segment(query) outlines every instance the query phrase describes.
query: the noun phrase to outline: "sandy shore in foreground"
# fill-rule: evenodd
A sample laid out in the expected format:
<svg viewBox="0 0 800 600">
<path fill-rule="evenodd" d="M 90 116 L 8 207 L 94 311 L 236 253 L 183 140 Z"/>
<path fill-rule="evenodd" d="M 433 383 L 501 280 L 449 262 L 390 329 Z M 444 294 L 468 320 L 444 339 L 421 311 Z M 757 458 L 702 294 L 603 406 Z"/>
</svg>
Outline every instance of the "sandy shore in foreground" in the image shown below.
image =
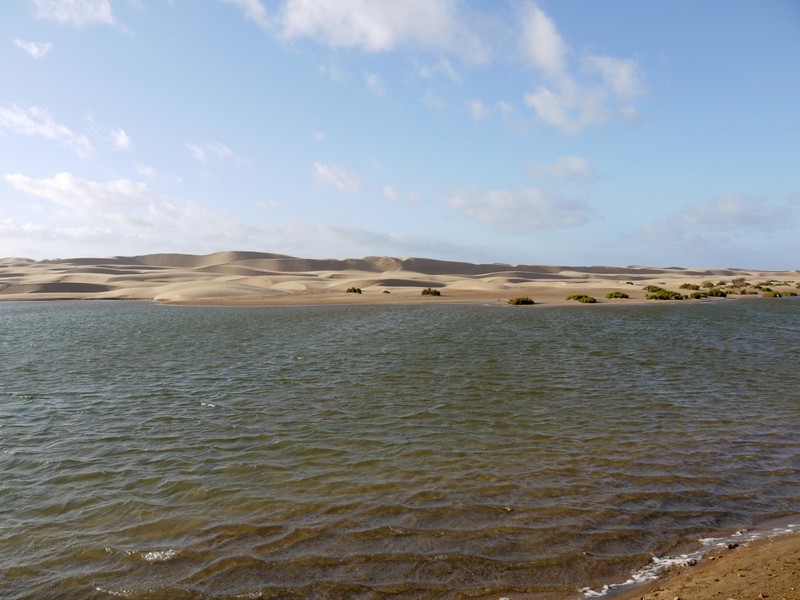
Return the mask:
<svg viewBox="0 0 800 600">
<path fill-rule="evenodd" d="M 575 303 L 565 299 L 571 294 L 584 294 L 596 298 L 598 303 L 639 303 L 645 301 L 645 286 L 652 285 L 689 294 L 689 290 L 679 290 L 679 285 L 728 284 L 734 279 L 743 278 L 751 284 L 773 281 L 772 288 L 790 294 L 800 279 L 800 271 L 765 271 L 738 269 L 695 269 L 638 267 L 579 267 L 536 265 L 478 264 L 415 258 L 368 257 L 360 259 L 328 260 L 308 259 L 254 252 L 221 252 L 209 255 L 159 254 L 129 257 L 57 259 L 40 261 L 21 258 L 0 259 L 0 300 L 76 300 L 80 299 L 147 300 L 173 304 L 232 305 L 385 304 L 431 302 L 468 302 L 504 304 L 513 297 L 529 296 L 538 304 L 553 305 Z M 629 299 L 606 299 L 606 294 L 616 291 L 627 293 Z M 441 296 L 422 296 L 421 289 L 435 289 Z M 347 293 L 350 288 L 359 288 L 361 293 Z"/>
<path fill-rule="evenodd" d="M 759 540 L 733 549 L 722 548 L 713 549 L 696 566 L 687 566 L 675 569 L 662 578 L 641 586 L 608 596 L 616 600 L 722 600 L 768 599 L 777 600 L 800 600 L 800 533 Z"/>
</svg>

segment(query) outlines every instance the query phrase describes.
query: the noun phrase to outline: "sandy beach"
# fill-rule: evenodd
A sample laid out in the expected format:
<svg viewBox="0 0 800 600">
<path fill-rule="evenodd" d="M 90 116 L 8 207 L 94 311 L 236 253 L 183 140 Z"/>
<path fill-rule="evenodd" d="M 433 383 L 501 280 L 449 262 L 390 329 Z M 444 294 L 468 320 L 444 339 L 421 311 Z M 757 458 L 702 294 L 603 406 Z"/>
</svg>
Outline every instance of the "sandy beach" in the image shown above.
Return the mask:
<svg viewBox="0 0 800 600">
<path fill-rule="evenodd" d="M 776 600 L 800 600 L 800 535 L 794 534 L 768 538 L 732 548 L 715 548 L 695 565 L 676 568 L 659 580 L 609 596 L 617 600 L 737 600 L 770 598 Z"/>
<path fill-rule="evenodd" d="M 163 303 L 207 305 L 254 305 L 359 304 L 438 302 L 472 302 L 505 304 L 511 298 L 528 295 L 536 304 L 561 305 L 575 302 L 566 298 L 576 293 L 591 296 L 599 303 L 645 303 L 648 285 L 691 294 L 691 290 L 679 289 L 682 284 L 701 286 L 707 282 L 728 290 L 728 295 L 740 294 L 741 288 L 730 288 L 731 280 L 742 278 L 750 285 L 771 281 L 770 289 L 787 294 L 795 293 L 800 271 L 765 271 L 741 269 L 688 269 L 678 268 L 480 264 L 413 258 L 369 257 L 358 259 L 307 259 L 274 254 L 230 251 L 207 255 L 161 254 L 127 257 L 54 259 L 38 261 L 22 258 L 0 258 L 0 300 L 151 300 Z M 606 299 L 609 292 L 624 292 L 628 299 Z M 438 291 L 438 297 L 420 294 L 425 287 Z M 751 294 L 762 294 L 761 289 L 750 289 Z M 347 292 L 356 287 L 361 293 Z"/>
</svg>

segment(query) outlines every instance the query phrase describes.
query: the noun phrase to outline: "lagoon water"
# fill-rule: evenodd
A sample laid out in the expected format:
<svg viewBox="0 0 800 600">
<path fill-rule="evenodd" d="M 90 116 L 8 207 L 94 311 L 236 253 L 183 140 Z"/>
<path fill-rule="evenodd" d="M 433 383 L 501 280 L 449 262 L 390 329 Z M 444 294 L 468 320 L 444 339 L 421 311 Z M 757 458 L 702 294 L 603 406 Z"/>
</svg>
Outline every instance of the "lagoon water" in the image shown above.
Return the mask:
<svg viewBox="0 0 800 600">
<path fill-rule="evenodd" d="M 506 307 L 467 305 L 208 308 L 108 302 L 0 303 L 0 598 L 361 598 L 365 599 L 576 598 L 581 588 L 623 581 L 652 558 L 690 550 L 699 538 L 800 515 L 800 301 L 747 299 L 733 301 L 629 306 Z"/>
</svg>

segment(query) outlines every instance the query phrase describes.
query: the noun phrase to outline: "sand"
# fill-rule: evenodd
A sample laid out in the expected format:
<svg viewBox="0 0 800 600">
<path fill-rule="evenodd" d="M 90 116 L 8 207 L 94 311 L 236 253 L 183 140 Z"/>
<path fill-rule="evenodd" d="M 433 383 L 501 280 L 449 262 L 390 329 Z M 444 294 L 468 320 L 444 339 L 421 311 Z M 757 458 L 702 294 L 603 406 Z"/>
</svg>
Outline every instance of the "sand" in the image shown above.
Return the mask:
<svg viewBox="0 0 800 600">
<path fill-rule="evenodd" d="M 727 600 L 739 600 L 768 598 L 774 600 L 800 600 L 800 533 L 765 539 L 731 549 L 724 548 L 712 550 L 697 565 L 677 568 L 662 578 L 640 587 L 628 589 L 623 592 L 609 596 L 615 600 Z"/>
<path fill-rule="evenodd" d="M 791 292 L 800 280 L 800 271 L 767 271 L 740 269 L 700 269 L 629 267 L 478 264 L 417 258 L 368 257 L 359 259 L 306 259 L 275 254 L 230 251 L 207 255 L 159 254 L 125 257 L 56 259 L 38 261 L 22 258 L 0 258 L 0 300 L 146 300 L 176 304 L 224 305 L 368 304 L 466 302 L 506 304 L 512 297 L 529 296 L 538 304 L 551 305 L 576 304 L 565 297 L 578 293 L 595 297 L 599 303 L 629 304 L 645 302 L 644 286 L 653 285 L 677 291 L 681 283 L 726 282 L 742 277 L 752 284 L 774 279 L 787 285 L 771 286 L 777 291 Z M 613 291 L 625 291 L 631 298 L 607 300 L 606 294 Z M 430 287 L 440 292 L 441 296 L 422 296 L 421 290 Z M 347 293 L 347 288 L 361 288 L 362 294 Z"/>
</svg>

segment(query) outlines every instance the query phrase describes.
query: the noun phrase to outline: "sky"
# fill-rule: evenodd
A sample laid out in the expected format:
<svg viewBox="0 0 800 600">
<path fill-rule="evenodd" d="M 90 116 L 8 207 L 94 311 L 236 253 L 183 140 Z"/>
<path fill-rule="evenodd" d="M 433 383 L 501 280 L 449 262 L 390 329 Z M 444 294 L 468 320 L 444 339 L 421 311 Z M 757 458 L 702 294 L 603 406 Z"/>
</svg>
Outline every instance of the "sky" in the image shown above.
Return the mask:
<svg viewBox="0 0 800 600">
<path fill-rule="evenodd" d="M 249 250 L 313 258 L 418 257 L 485 263 L 800 269 L 800 3 L 796 0 L 675 0 L 667 3 L 623 0 L 1 0 L 0 5 L 0 257 L 52 258 L 126 256 L 163 252 L 202 254 L 226 250 Z"/>
</svg>

